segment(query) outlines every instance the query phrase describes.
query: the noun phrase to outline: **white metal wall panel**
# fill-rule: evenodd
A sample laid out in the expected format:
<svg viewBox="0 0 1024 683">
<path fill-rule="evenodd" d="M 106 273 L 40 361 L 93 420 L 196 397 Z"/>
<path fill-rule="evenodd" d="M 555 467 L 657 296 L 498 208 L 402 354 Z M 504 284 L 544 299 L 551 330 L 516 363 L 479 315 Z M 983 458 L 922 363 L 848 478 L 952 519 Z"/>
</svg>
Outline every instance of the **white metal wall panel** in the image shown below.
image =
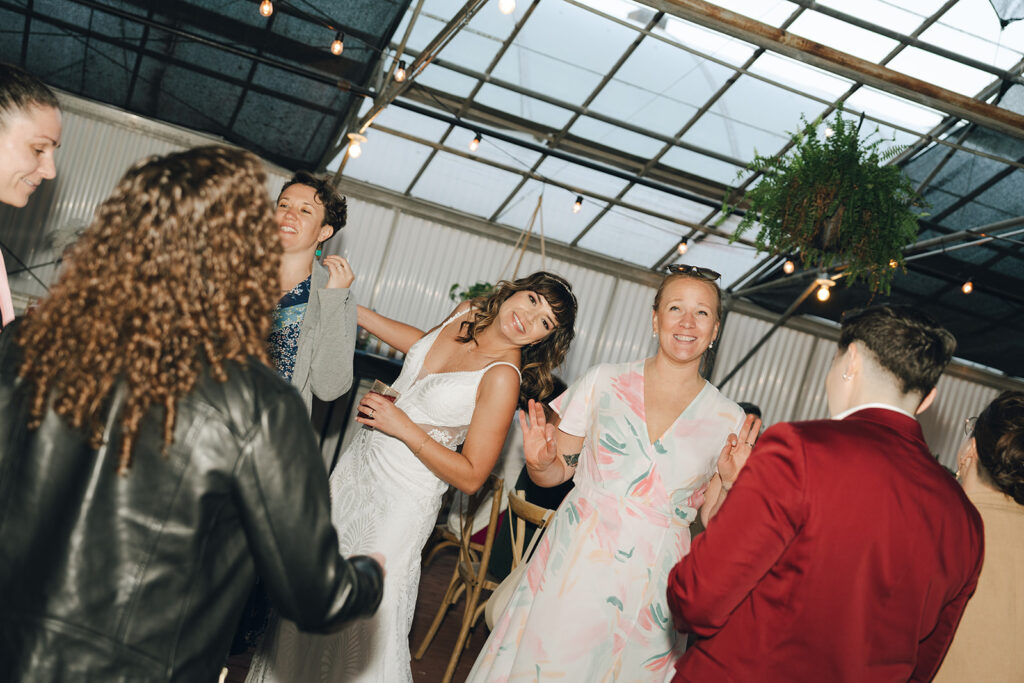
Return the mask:
<svg viewBox="0 0 1024 683">
<path fill-rule="evenodd" d="M 325 253 L 343 255 L 348 259 L 356 276 L 352 289 L 355 298 L 361 304 L 373 307 L 373 293 L 382 265 L 385 261 L 385 252 L 388 247 L 397 213 L 394 209 L 348 197 L 348 218 L 346 227 L 326 243 Z"/>
<path fill-rule="evenodd" d="M 654 353 L 656 346 L 652 333 L 652 307 L 656 290 L 645 285 L 627 281 L 618 281 L 613 296 L 599 303 L 603 320 L 599 343 L 595 346 L 588 365 L 623 362 L 649 356 Z"/>
<path fill-rule="evenodd" d="M 816 346 L 823 340 L 809 334 L 784 328 L 777 331 L 739 371 L 723 389 L 723 393 L 737 401 L 749 401 L 761 407 L 765 424 L 810 417 L 803 412 L 809 407 L 801 401 L 801 388 L 813 388 L 814 378 L 807 377 Z M 712 378 L 718 385 L 749 350 L 771 327 L 770 323 L 734 312 L 728 315 L 720 337 L 719 349 Z"/>
<path fill-rule="evenodd" d="M 978 415 L 985 406 L 1001 392 L 996 389 L 947 374 L 940 378 L 937 388 L 936 398 L 932 406 L 919 417 L 927 441 L 932 451 L 943 465 L 952 470 L 956 471 L 956 454 L 965 437 L 962 429 L 965 418 Z"/>
</svg>

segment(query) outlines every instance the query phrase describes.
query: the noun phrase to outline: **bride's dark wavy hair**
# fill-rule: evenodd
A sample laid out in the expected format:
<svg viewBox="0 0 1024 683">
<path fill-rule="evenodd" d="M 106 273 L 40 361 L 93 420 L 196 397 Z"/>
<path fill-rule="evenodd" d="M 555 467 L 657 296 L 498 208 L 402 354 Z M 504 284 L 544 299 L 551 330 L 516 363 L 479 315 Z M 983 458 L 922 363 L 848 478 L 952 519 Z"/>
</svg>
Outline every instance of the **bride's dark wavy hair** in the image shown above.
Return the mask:
<svg viewBox="0 0 1024 683">
<path fill-rule="evenodd" d="M 209 146 L 144 160 L 127 172 L 110 197 L 97 208 L 95 219 L 65 260 L 66 269 L 48 297 L 24 319 L 16 340 L 24 353 L 19 373 L 32 387 L 29 428 L 38 427 L 52 399 L 52 410 L 88 435 L 94 448 L 99 446 L 114 390 L 123 382 L 126 398 L 118 416 L 122 427 L 118 472 L 126 473 L 142 419 L 154 408 L 162 408 L 164 443 L 172 442 L 177 400 L 193 389 L 199 376 L 208 369 L 216 380 L 226 381 L 225 363 L 255 357 L 266 363 L 265 342 L 275 301 L 281 252 L 261 161 L 252 153 L 220 146 Z"/>
<path fill-rule="evenodd" d="M 521 349 L 521 373 L 520 398 L 524 403 L 529 397 L 540 402 L 550 398 L 554 384 L 552 373 L 564 360 L 573 339 L 577 304 L 571 285 L 562 277 L 544 271 L 540 271 L 513 281 L 499 281 L 489 296 L 473 299 L 471 303 L 476 312 L 472 319 L 463 322 L 457 340 L 464 343 L 475 340 L 477 335 L 493 323 L 503 302 L 519 291 L 531 291 L 543 296 L 550 306 L 557 322 L 555 329 L 541 340 Z"/>
</svg>

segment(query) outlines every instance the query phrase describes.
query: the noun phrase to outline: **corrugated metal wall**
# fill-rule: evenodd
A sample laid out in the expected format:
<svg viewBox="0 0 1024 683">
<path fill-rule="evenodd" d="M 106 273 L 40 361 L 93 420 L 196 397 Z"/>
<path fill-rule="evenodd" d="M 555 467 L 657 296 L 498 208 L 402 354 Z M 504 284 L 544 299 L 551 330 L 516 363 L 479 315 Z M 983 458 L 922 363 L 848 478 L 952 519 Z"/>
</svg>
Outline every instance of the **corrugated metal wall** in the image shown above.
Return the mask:
<svg viewBox="0 0 1024 683">
<path fill-rule="evenodd" d="M 468 284 L 511 277 L 517 255 L 514 246 L 394 208 L 349 196 L 349 225 L 328 244 L 326 252 L 347 255 L 357 275 L 354 292 L 359 301 L 389 316 L 426 328 L 436 325 L 454 306 L 447 296 L 452 283 Z M 0 207 L 0 238 L 30 265 L 54 260 L 76 232 L 88 224 L 98 203 L 108 195 L 123 172 L 140 158 L 217 140 L 81 100 L 67 97 L 62 148 L 58 156 L 58 180 L 46 183 L 25 210 Z M 519 269 L 520 276 L 542 268 L 558 273 L 572 282 L 580 304 L 576 340 L 560 375 L 570 382 L 593 364 L 639 358 L 652 353 L 651 316 L 653 288 L 562 260 L 548 258 L 543 264 L 539 254 L 527 252 Z M 760 404 L 767 422 L 825 417 L 824 379 L 836 345 L 825 327 L 811 332 L 783 327 L 723 389 L 728 396 Z M 941 379 L 939 400 L 921 419 L 929 443 L 945 465 L 951 466 L 960 441 L 963 417 L 976 414 L 997 392 L 992 376 L 953 370 Z M 725 323 L 712 378 L 717 384 L 772 324 L 747 313 L 731 312 Z M 13 289 L 38 297 L 44 290 L 23 274 L 12 277 Z M 275 194 L 288 175 L 270 167 L 269 189 Z M 35 272 L 45 282 L 52 280 L 56 267 L 46 265 Z M 8 257 L 9 271 L 18 266 Z"/>
</svg>

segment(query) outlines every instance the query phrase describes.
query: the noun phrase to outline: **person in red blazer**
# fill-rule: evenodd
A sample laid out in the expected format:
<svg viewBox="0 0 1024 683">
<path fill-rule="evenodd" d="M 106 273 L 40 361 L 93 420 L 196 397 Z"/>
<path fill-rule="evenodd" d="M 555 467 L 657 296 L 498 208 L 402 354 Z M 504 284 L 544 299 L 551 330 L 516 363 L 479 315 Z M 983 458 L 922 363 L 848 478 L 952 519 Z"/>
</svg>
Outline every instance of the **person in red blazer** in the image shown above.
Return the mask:
<svg viewBox="0 0 1024 683">
<path fill-rule="evenodd" d="M 982 562 L 983 539 L 981 519 L 950 475 L 932 458 L 915 417 L 934 400 L 936 383 L 956 347 L 952 335 L 922 313 L 907 308 L 879 306 L 845 315 L 837 349 L 825 382 L 832 419 L 778 424 L 765 432 L 747 461 L 727 446 L 719 465 L 723 488 L 729 492 L 688 554 L 671 572 L 667 592 L 677 629 L 702 636 L 679 660 L 674 681 L 814 682 L 930 680 L 939 667 L 969 597 L 974 591 Z"/>
</svg>

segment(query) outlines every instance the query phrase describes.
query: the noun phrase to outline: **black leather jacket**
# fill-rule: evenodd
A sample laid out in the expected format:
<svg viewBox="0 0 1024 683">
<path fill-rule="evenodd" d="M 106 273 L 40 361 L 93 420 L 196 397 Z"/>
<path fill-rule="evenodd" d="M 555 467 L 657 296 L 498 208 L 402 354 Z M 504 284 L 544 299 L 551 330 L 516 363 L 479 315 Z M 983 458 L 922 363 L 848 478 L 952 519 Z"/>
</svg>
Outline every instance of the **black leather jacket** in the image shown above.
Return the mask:
<svg viewBox="0 0 1024 683">
<path fill-rule="evenodd" d="M 327 478 L 300 395 L 264 365 L 230 366 L 225 384 L 205 376 L 178 405 L 173 444 L 163 448 L 161 410 L 144 419 L 128 475 L 116 474 L 119 431 L 115 397 L 104 446 L 94 449 L 52 411 L 36 431 L 27 430 L 27 390 L 17 376 L 20 353 L 13 341 L 17 324 L 0 333 L 0 681 L 181 681 L 216 681 L 246 598 L 259 572 L 277 610 L 305 630 L 338 630 L 347 619 L 374 613 L 382 595 L 381 567 L 369 557 L 342 559 L 330 520 Z"/>
</svg>

